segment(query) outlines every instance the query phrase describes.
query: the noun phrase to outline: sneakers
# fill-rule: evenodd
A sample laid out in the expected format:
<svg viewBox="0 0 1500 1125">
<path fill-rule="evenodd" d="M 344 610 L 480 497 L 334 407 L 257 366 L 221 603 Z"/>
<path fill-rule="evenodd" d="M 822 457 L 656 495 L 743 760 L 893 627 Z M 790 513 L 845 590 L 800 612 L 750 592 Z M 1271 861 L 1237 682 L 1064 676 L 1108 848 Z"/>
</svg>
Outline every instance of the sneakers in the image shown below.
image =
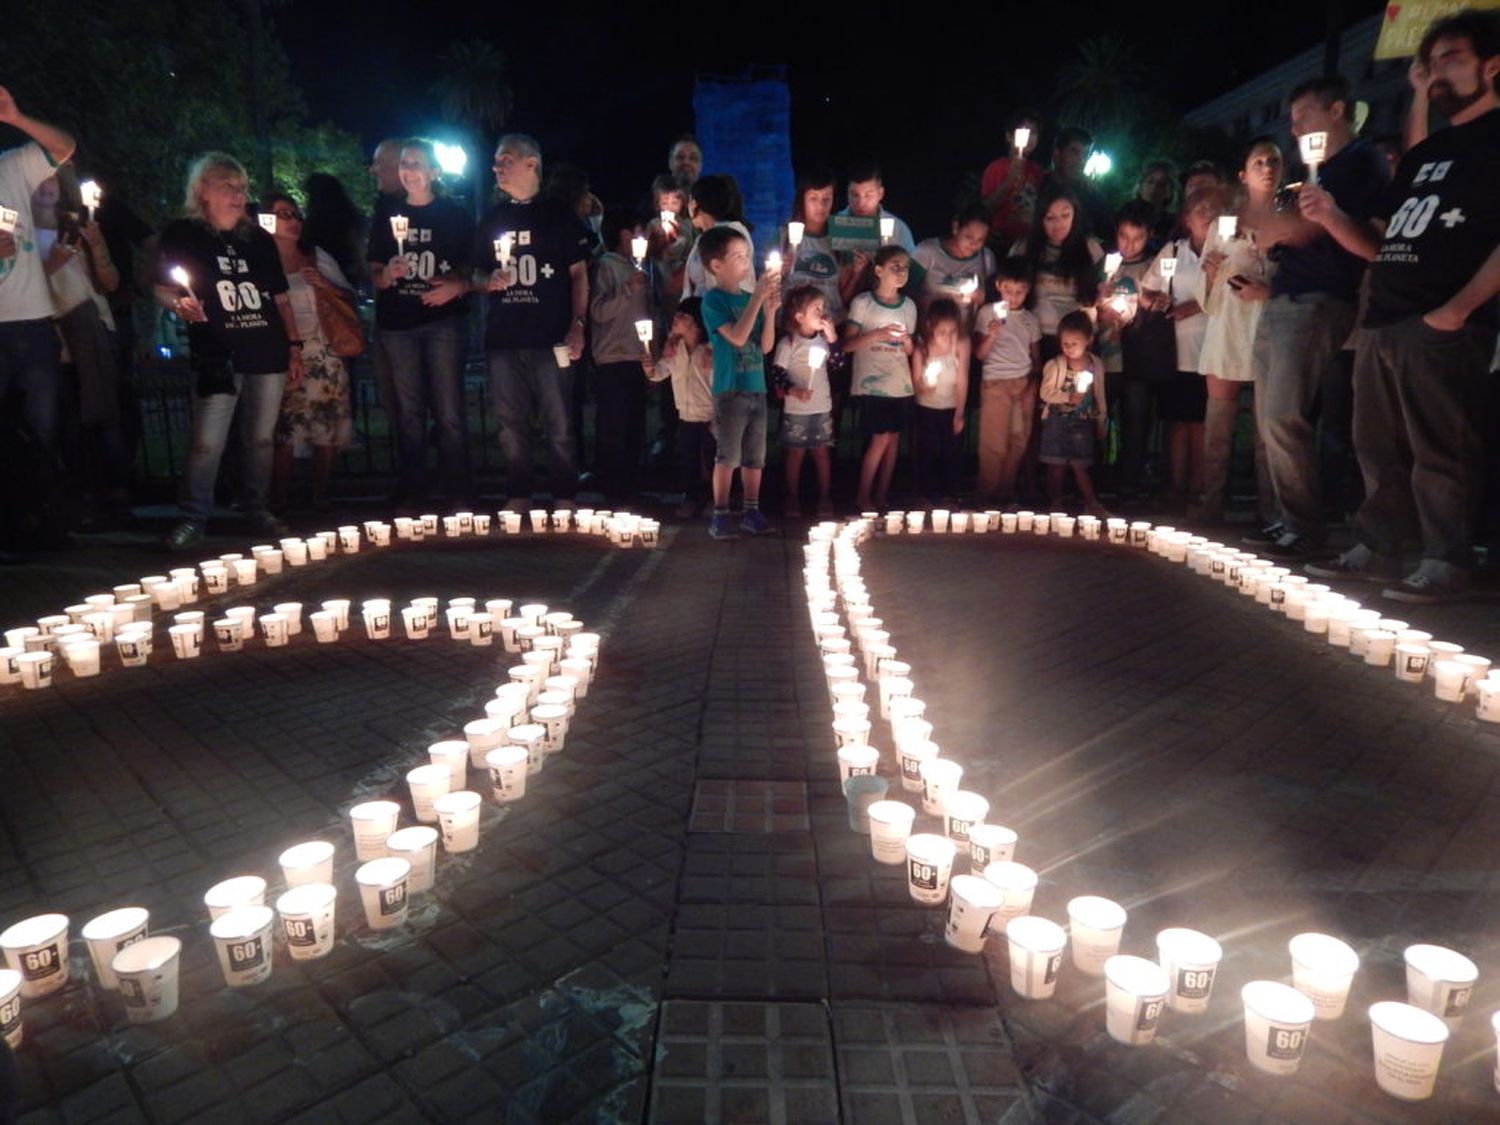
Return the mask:
<svg viewBox="0 0 1500 1125">
<path fill-rule="evenodd" d="M 251 531 L 258 535 L 276 539 L 290 536 L 291 530 L 285 523 L 270 512 L 262 510 L 250 514 L 247 521 Z"/>
<path fill-rule="evenodd" d="M 708 530 L 709 535 L 716 540 L 726 540 L 738 538 L 738 534 L 733 525 L 730 515 L 726 513 L 715 513 L 710 520 Z"/>
<path fill-rule="evenodd" d="M 1261 551 L 1268 556 L 1275 558 L 1293 560 L 1309 559 L 1321 553 L 1322 548 L 1290 530 L 1284 530 L 1280 537 L 1273 542 L 1261 546 Z"/>
<path fill-rule="evenodd" d="M 162 540 L 165 550 L 176 553 L 181 552 L 201 542 L 205 536 L 204 524 L 200 521 L 184 520 L 175 525 Z"/>
<path fill-rule="evenodd" d="M 1460 600 L 1468 594 L 1468 577 L 1462 570 L 1450 563 L 1434 559 L 1424 559 L 1416 570 L 1400 582 L 1383 590 L 1381 595 L 1388 599 L 1409 604 L 1427 605 Z"/>
<path fill-rule="evenodd" d="M 1310 576 L 1328 579 L 1355 579 L 1375 583 L 1387 583 L 1400 577 L 1399 563 L 1395 560 L 1376 556 L 1365 544 L 1357 544 L 1341 555 L 1330 559 L 1305 563 L 1302 569 Z"/>
<path fill-rule="evenodd" d="M 762 511 L 757 507 L 745 511 L 739 525 L 740 529 L 752 535 L 758 535 L 770 533 L 774 530 Z"/>
<path fill-rule="evenodd" d="M 1246 545 L 1263 547 L 1275 544 L 1286 535 L 1288 529 L 1280 522 L 1275 522 L 1255 531 L 1250 532 L 1241 537 L 1241 542 Z"/>
</svg>

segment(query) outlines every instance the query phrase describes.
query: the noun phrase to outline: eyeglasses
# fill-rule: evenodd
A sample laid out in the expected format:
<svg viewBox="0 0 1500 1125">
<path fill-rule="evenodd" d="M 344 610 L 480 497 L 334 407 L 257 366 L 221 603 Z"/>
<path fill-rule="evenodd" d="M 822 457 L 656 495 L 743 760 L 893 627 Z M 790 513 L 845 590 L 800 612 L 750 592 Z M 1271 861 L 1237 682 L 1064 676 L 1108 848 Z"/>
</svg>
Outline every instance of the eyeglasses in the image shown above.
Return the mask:
<svg viewBox="0 0 1500 1125">
<path fill-rule="evenodd" d="M 272 213 L 279 219 L 302 222 L 304 217 L 300 211 L 295 209 L 279 210 L 273 209 Z"/>
</svg>

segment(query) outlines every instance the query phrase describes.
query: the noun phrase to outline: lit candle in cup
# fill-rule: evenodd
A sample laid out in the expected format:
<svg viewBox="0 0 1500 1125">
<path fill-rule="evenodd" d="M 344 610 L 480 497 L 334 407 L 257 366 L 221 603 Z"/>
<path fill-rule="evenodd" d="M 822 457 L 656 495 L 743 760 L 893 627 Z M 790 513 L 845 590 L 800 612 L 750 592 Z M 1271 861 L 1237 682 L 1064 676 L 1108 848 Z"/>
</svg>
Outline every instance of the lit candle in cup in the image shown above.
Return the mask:
<svg viewBox="0 0 1500 1125">
<path fill-rule="evenodd" d="M 779 273 L 782 266 L 782 259 L 781 254 L 777 251 L 773 250 L 768 253 L 765 260 L 766 272 Z"/>
<path fill-rule="evenodd" d="M 274 236 L 277 230 L 277 216 L 272 212 L 262 212 L 257 215 L 257 219 L 260 227 L 267 233 Z"/>
<path fill-rule="evenodd" d="M 880 236 L 882 244 L 888 243 L 894 237 L 895 231 L 895 219 L 892 217 L 882 216 L 879 221 Z"/>
<path fill-rule="evenodd" d="M 509 267 L 514 236 L 512 232 L 504 232 L 494 240 L 494 252 L 499 262 L 500 268 L 505 269 Z"/>
<path fill-rule="evenodd" d="M 1002 322 L 1006 321 L 1008 317 L 1008 301 L 1002 299 L 993 303 L 992 307 L 995 318 Z"/>
<path fill-rule="evenodd" d="M 926 364 L 923 374 L 923 381 L 929 387 L 935 387 L 942 369 L 941 363 L 937 360 L 931 360 Z"/>
<path fill-rule="evenodd" d="M 79 184 L 81 200 L 87 211 L 87 219 L 91 224 L 94 220 L 95 211 L 100 204 L 102 190 L 96 180 L 86 180 Z"/>
<path fill-rule="evenodd" d="M 1217 229 L 1220 242 L 1229 242 L 1236 238 L 1238 222 L 1237 215 L 1220 215 L 1217 221 Z"/>
<path fill-rule="evenodd" d="M 659 212 L 659 220 L 664 232 L 671 233 L 675 233 L 675 229 L 677 221 L 675 213 L 669 210 L 663 210 Z"/>
<path fill-rule="evenodd" d="M 787 223 L 787 239 L 790 246 L 795 250 L 798 248 L 803 240 L 805 232 L 805 223 L 793 220 Z"/>
<path fill-rule="evenodd" d="M 1306 133 L 1299 138 L 1299 147 L 1303 163 L 1307 166 L 1309 183 L 1318 183 L 1317 171 L 1320 164 L 1325 161 L 1327 145 L 1327 133 L 1322 131 Z"/>
<path fill-rule="evenodd" d="M 1093 372 L 1086 370 L 1076 373 L 1075 380 L 1076 389 L 1079 394 L 1086 394 L 1090 390 L 1093 380 Z"/>
<path fill-rule="evenodd" d="M 828 354 L 828 349 L 818 344 L 809 346 L 808 355 L 809 366 L 814 370 L 821 368 L 826 362 Z"/>
<path fill-rule="evenodd" d="M 1169 281 L 1174 277 L 1177 265 L 1177 261 L 1175 257 L 1163 257 L 1159 259 L 1158 266 L 1159 272 L 1163 281 Z"/>
<path fill-rule="evenodd" d="M 959 285 L 958 290 L 962 301 L 966 304 L 970 303 L 978 289 L 979 284 L 977 279 L 971 276 L 965 278 Z"/>
<path fill-rule="evenodd" d="M 654 328 L 653 321 L 649 319 L 642 319 L 634 322 L 637 335 L 643 346 L 649 350 L 653 337 Z"/>
<path fill-rule="evenodd" d="M 1110 252 L 1105 255 L 1104 262 L 1104 271 L 1106 280 L 1111 280 L 1119 269 L 1123 262 L 1123 257 L 1121 253 L 1117 252 Z"/>
<path fill-rule="evenodd" d="M 190 276 L 181 265 L 172 267 L 169 273 L 172 281 L 184 289 L 190 299 L 196 300 L 190 282 Z"/>
<path fill-rule="evenodd" d="M 1013 142 L 1014 150 L 1019 154 L 1023 154 L 1029 144 L 1031 136 L 1031 128 L 1022 126 L 1017 128 L 1013 132 Z"/>
<path fill-rule="evenodd" d="M 389 220 L 393 236 L 397 244 L 398 256 L 404 255 L 404 244 L 409 232 L 409 218 L 401 215 L 392 215 Z"/>
<path fill-rule="evenodd" d="M 648 242 L 646 237 L 638 235 L 631 239 L 631 250 L 635 265 L 637 269 L 643 269 L 648 247 Z"/>
</svg>

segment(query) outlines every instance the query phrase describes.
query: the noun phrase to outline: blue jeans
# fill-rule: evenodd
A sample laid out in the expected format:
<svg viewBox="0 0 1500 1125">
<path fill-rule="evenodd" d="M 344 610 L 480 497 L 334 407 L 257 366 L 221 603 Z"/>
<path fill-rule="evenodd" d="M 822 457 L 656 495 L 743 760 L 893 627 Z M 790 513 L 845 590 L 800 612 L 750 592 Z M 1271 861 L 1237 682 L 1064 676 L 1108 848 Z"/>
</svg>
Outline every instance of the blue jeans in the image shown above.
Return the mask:
<svg viewBox="0 0 1500 1125">
<path fill-rule="evenodd" d="M 216 479 L 232 421 L 239 403 L 245 404 L 240 423 L 243 495 L 246 510 L 252 514 L 264 513 L 273 457 L 275 431 L 287 373 L 248 375 L 234 373 L 235 393 L 194 397 L 192 424 L 192 443 L 182 484 L 181 509 L 186 518 L 204 522 L 212 512 Z"/>
<path fill-rule="evenodd" d="M 534 413 L 540 416 L 548 447 L 548 469 L 552 495 L 558 500 L 573 500 L 577 487 L 576 437 L 572 424 L 573 368 L 559 368 L 551 349 L 498 349 L 487 352 L 493 400 L 498 420 L 499 443 L 507 468 L 507 486 L 511 499 L 530 497 L 534 490 L 531 419 Z"/>
<path fill-rule="evenodd" d="M 454 317 L 411 329 L 379 331 L 377 339 L 395 396 L 399 454 L 400 492 L 404 499 L 415 502 L 426 495 L 427 416 L 430 410 L 438 431 L 439 458 L 443 480 L 449 501 L 467 500 L 472 490 L 463 403 L 464 318 Z"/>
<path fill-rule="evenodd" d="M 33 434 L 46 450 L 54 450 L 56 446 L 58 418 L 59 360 L 57 336 L 49 319 L 0 322 L 0 403 L 14 389 L 24 395 L 24 417 Z"/>
</svg>

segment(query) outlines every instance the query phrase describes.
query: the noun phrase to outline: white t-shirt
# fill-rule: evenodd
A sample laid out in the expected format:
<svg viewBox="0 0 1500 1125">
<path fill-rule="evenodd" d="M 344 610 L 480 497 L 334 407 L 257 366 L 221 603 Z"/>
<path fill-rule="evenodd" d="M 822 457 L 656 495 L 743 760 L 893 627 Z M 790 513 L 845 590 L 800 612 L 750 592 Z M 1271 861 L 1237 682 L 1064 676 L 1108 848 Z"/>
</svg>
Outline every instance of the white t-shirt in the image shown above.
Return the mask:
<svg viewBox="0 0 1500 1125">
<path fill-rule="evenodd" d="M 0 259 L 0 323 L 47 319 L 54 315 L 54 302 L 45 272 L 31 213 L 31 199 L 36 188 L 57 171 L 42 148 L 33 142 L 0 153 L 0 206 L 16 213 L 15 226 L 11 234 L 16 244 L 15 256 Z"/>
<path fill-rule="evenodd" d="M 879 397 L 907 397 L 913 394 L 908 357 L 899 341 L 882 340 L 854 352 L 852 384 L 852 394 Z M 847 323 L 854 325 L 863 333 L 894 323 L 902 325 L 910 335 L 917 328 L 917 310 L 914 302 L 903 296 L 898 304 L 888 305 L 876 299 L 872 292 L 864 292 L 853 298 Z"/>
<path fill-rule="evenodd" d="M 822 293 L 829 318 L 836 325 L 842 323 L 846 312 L 838 286 L 839 268 L 837 258 L 833 250 L 831 237 L 826 234 L 822 236 L 805 235 L 793 257 L 789 245 L 787 252 L 791 267 L 786 276 L 785 289 L 789 291 L 798 285 L 812 285 Z"/>
<path fill-rule="evenodd" d="M 1049 272 L 1047 266 L 1057 261 L 1060 252 L 1057 248 L 1048 246 L 1041 255 L 1042 267 L 1034 280 L 1032 304 L 1044 335 L 1051 336 L 1056 335 L 1058 325 L 1063 318 L 1080 307 L 1077 293 L 1072 278 Z M 1097 239 L 1090 237 L 1087 241 L 1090 258 L 1097 264 L 1105 255 Z M 1026 248 L 1023 241 L 1011 250 L 1013 254 L 1025 254 Z"/>
<path fill-rule="evenodd" d="M 1027 309 L 1010 310 L 988 354 L 982 361 L 982 377 L 984 381 L 1024 378 L 1032 373 L 1032 347 L 1040 342 L 1042 333 L 1037 317 Z M 980 309 L 974 328 L 976 336 L 984 336 L 995 319 L 994 302 L 986 302 Z"/>
<path fill-rule="evenodd" d="M 929 357 L 922 373 L 915 385 L 915 398 L 918 405 L 934 409 L 956 409 L 959 372 L 956 353 L 940 357 Z M 933 383 L 928 382 L 926 369 L 936 364 Z"/>
<path fill-rule="evenodd" d="M 1148 268 L 1141 282 L 1142 289 L 1157 292 L 1168 292 L 1168 284 L 1161 276 L 1160 263 L 1164 257 L 1176 257 L 1176 268 L 1171 283 L 1170 291 L 1174 305 L 1196 300 L 1201 307 L 1206 302 L 1205 279 L 1199 254 L 1193 251 L 1189 239 L 1183 238 L 1167 242 Z M 1174 321 L 1177 352 L 1177 369 L 1181 372 L 1197 372 L 1208 323 L 1208 316 L 1201 312 L 1196 315 Z"/>
<path fill-rule="evenodd" d="M 683 299 L 696 296 L 701 298 L 714 284 L 701 260 L 700 253 L 701 233 L 699 240 L 695 241 L 686 261 Z M 747 243 L 751 265 L 751 272 L 741 284 L 742 291 L 749 293 L 754 292 L 756 280 L 754 243 L 747 228 L 739 221 L 730 221 L 716 225 L 733 229 L 743 236 Z"/>
<path fill-rule="evenodd" d="M 919 244 L 911 256 L 914 261 L 926 271 L 923 280 L 923 290 L 926 297 L 944 296 L 959 302 L 962 309 L 969 315 L 985 296 L 989 279 L 994 276 L 997 268 L 993 252 L 986 247 L 968 258 L 955 258 L 947 252 L 940 238 L 930 238 Z M 969 280 L 975 284 L 966 308 L 963 287 Z"/>
<path fill-rule="evenodd" d="M 786 414 L 803 415 L 830 412 L 832 408 L 831 394 L 827 368 L 827 356 L 832 349 L 825 337 L 820 334 L 811 337 L 785 335 L 779 340 L 773 355 L 773 363 L 786 371 L 794 387 L 812 389 L 812 397 L 804 402 L 788 393 L 784 401 L 783 409 Z M 815 346 L 822 348 L 825 354 L 824 362 L 814 367 L 810 360 L 810 351 Z"/>
</svg>

